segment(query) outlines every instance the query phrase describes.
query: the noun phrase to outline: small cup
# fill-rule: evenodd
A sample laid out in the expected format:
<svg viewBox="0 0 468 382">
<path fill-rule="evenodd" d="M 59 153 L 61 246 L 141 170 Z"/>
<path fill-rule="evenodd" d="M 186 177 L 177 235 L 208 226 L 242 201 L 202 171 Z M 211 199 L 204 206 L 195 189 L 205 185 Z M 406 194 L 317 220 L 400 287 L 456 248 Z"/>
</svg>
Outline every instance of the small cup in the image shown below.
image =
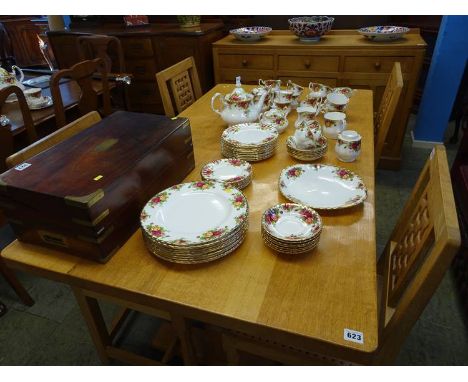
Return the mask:
<svg viewBox="0 0 468 382">
<path fill-rule="evenodd" d="M 353 89 L 352 89 L 348 87 L 336 87 L 338 88 L 334 88 L 332 92 L 335 93 L 340 93 L 345 95 L 348 99 L 352 96 L 354 92 Z"/>
<path fill-rule="evenodd" d="M 304 87 L 294 83 L 290 80 L 288 80 L 287 85 L 287 89 L 293 91 L 292 101 L 291 106 L 293 109 L 297 108 L 299 104 L 299 98 L 301 95 L 304 89 Z"/>
<path fill-rule="evenodd" d="M 312 98 L 324 98 L 331 90 L 329 87 L 323 84 L 311 82 L 309 84 L 309 91 L 310 89 L 309 96 Z"/>
<path fill-rule="evenodd" d="M 42 99 L 42 89 L 40 88 L 30 88 L 23 91 L 26 98 L 29 98 Z"/>
<path fill-rule="evenodd" d="M 273 79 L 267 80 L 259 79 L 259 82 L 258 82 L 260 86 L 265 87 L 271 88 L 275 90 L 279 90 L 281 86 L 281 80 L 271 80 Z"/>
<path fill-rule="evenodd" d="M 303 121 L 311 121 L 315 119 L 319 112 L 319 109 L 315 107 L 309 106 L 301 106 L 296 109 L 298 116 L 297 121 L 296 119 L 295 125 L 296 127 L 300 125 Z"/>
<path fill-rule="evenodd" d="M 304 120 L 300 125 L 296 127 L 294 138 L 296 145 L 297 149 L 306 149 L 315 148 L 320 146 L 322 141 L 321 140 L 322 134 L 321 127 L 318 121 L 314 120 L 309 122 Z"/>
<path fill-rule="evenodd" d="M 324 114 L 324 121 L 323 132 L 327 138 L 336 139 L 339 133 L 346 129 L 347 122 L 346 121 L 346 114 L 342 112 L 328 112 Z"/>
<path fill-rule="evenodd" d="M 346 108 L 349 102 L 349 98 L 344 95 L 345 94 L 339 93 L 332 93 L 334 92 L 330 93 L 326 96 L 327 102 L 327 111 L 337 111 L 342 112 L 347 109 Z"/>
<path fill-rule="evenodd" d="M 286 116 L 290 113 L 291 109 L 291 105 L 292 101 L 283 102 L 279 102 L 275 100 L 274 102 L 273 100 L 273 104 L 272 108 L 280 109 L 280 110 L 284 112 Z"/>
<path fill-rule="evenodd" d="M 264 99 L 264 103 L 262 107 L 262 111 L 264 111 L 268 110 L 271 106 L 272 100 L 273 98 L 271 89 L 266 87 L 257 87 L 253 89 L 252 89 L 251 93 L 254 97 L 253 98 L 254 103 L 257 103 L 265 93 L 267 93 Z"/>
<path fill-rule="evenodd" d="M 292 102 L 293 98 L 293 91 L 291 90 L 275 90 L 275 101 L 281 103 Z"/>
<path fill-rule="evenodd" d="M 352 162 L 356 160 L 360 154 L 361 150 L 361 136 L 355 131 L 350 130 L 346 130 L 338 134 L 337 143 L 336 141 L 335 150 L 336 154 L 339 160 L 345 162 Z"/>
</svg>

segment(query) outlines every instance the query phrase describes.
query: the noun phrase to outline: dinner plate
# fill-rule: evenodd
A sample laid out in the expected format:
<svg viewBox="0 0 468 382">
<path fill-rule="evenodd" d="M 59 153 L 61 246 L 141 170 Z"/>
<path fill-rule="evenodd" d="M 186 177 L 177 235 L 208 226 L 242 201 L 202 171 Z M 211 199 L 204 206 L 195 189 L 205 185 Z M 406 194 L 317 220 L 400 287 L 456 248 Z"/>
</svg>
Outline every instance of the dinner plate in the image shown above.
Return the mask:
<svg viewBox="0 0 468 382">
<path fill-rule="evenodd" d="M 225 183 L 238 183 L 244 181 L 252 175 L 252 166 L 247 162 L 240 159 L 232 158 L 228 159 L 222 159 L 216 160 L 207 164 L 202 168 L 201 173 L 203 179 L 218 181 Z"/>
<path fill-rule="evenodd" d="M 294 202 L 302 204 L 318 209 L 331 210 L 351 207 L 361 203 L 367 198 L 367 189 L 360 177 L 351 171 L 347 169 L 330 165 L 314 164 L 298 164 L 283 169 L 280 175 L 279 182 L 279 187 L 282 194 L 288 199 Z"/>
<path fill-rule="evenodd" d="M 311 208 L 306 206 L 292 203 L 283 203 L 270 208 L 263 213 L 262 220 L 262 224 L 265 229 L 271 236 L 284 240 L 291 241 L 310 240 L 322 230 L 322 222 L 318 213 Z"/>
<path fill-rule="evenodd" d="M 159 193 L 149 200 L 143 209 L 140 217 L 142 229 L 156 242 L 169 243 L 177 243 L 178 246 L 209 243 L 220 239 L 234 230 L 248 217 L 248 205 L 247 200 L 241 191 L 233 187 L 219 182 L 207 181 L 197 181 L 173 186 Z"/>
<path fill-rule="evenodd" d="M 274 127 L 268 126 L 263 126 L 259 123 L 244 123 L 229 127 L 222 133 L 222 140 L 230 144 L 244 147 L 247 146 L 263 146 L 275 141 L 278 137 L 278 132 Z"/>
</svg>

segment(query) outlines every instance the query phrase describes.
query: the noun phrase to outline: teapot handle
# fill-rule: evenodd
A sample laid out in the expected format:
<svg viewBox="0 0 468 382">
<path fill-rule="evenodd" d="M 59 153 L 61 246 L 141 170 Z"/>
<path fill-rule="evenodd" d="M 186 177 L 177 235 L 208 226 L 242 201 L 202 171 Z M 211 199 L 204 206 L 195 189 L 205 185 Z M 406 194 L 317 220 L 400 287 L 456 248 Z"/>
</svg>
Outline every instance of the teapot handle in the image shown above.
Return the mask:
<svg viewBox="0 0 468 382">
<path fill-rule="evenodd" d="M 17 66 L 16 65 L 12 65 L 12 69 L 14 73 L 16 69 L 18 71 L 20 75 L 20 80 L 19 78 L 18 82 L 22 83 L 24 79 L 24 74 L 22 70 Z"/>
<path fill-rule="evenodd" d="M 211 101 L 211 107 L 213 111 L 220 115 L 221 115 L 221 111 L 215 108 L 214 105 L 214 100 L 218 97 L 222 97 L 222 94 L 220 93 L 215 93 L 212 98 Z"/>
</svg>

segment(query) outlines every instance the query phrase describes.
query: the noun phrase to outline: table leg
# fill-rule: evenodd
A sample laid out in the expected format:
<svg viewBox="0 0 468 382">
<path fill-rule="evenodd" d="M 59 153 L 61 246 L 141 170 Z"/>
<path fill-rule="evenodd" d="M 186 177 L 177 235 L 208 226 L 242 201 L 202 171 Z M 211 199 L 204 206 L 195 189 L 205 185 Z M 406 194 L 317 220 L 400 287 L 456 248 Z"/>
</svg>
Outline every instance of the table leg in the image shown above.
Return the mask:
<svg viewBox="0 0 468 382">
<path fill-rule="evenodd" d="M 91 336 L 101 361 L 104 365 L 108 365 L 110 361 L 106 348 L 111 345 L 111 340 L 97 300 L 94 298 L 84 295 L 82 291 L 78 288 L 72 287 L 73 291 L 84 319 L 88 327 Z"/>
<path fill-rule="evenodd" d="M 197 365 L 195 353 L 192 341 L 191 336 L 190 328 L 186 318 L 182 317 L 178 315 L 171 314 L 171 321 L 174 328 L 180 341 L 182 353 L 183 358 L 185 365 Z"/>
</svg>

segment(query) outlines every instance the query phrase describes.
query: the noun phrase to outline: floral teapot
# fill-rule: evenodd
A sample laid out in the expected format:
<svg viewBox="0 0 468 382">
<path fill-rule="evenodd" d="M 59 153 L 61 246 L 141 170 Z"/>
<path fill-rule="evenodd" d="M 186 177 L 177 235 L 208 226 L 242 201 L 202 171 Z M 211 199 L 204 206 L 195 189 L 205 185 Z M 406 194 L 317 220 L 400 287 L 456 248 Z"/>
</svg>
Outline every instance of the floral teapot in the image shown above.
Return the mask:
<svg viewBox="0 0 468 382">
<path fill-rule="evenodd" d="M 24 75 L 21 69 L 15 65 L 13 65 L 12 68 L 13 71 L 10 73 L 6 70 L 0 67 L 0 89 L 10 86 L 14 85 L 18 87 L 23 90 L 25 89 L 24 85 L 22 85 L 22 82 L 24 78 Z M 19 72 L 20 77 L 21 78 L 17 79 L 15 71 L 16 70 Z"/>
<path fill-rule="evenodd" d="M 211 100 L 211 107 L 213 111 L 219 114 L 224 121 L 230 125 L 252 122 L 258 120 L 268 93 L 264 92 L 256 102 L 254 99 L 254 95 L 245 91 L 241 86 L 240 81 L 240 77 L 236 77 L 236 87 L 233 92 L 223 96 L 221 93 L 215 93 Z M 222 108 L 220 111 L 214 107 L 214 101 L 219 96 L 222 104 Z"/>
</svg>

